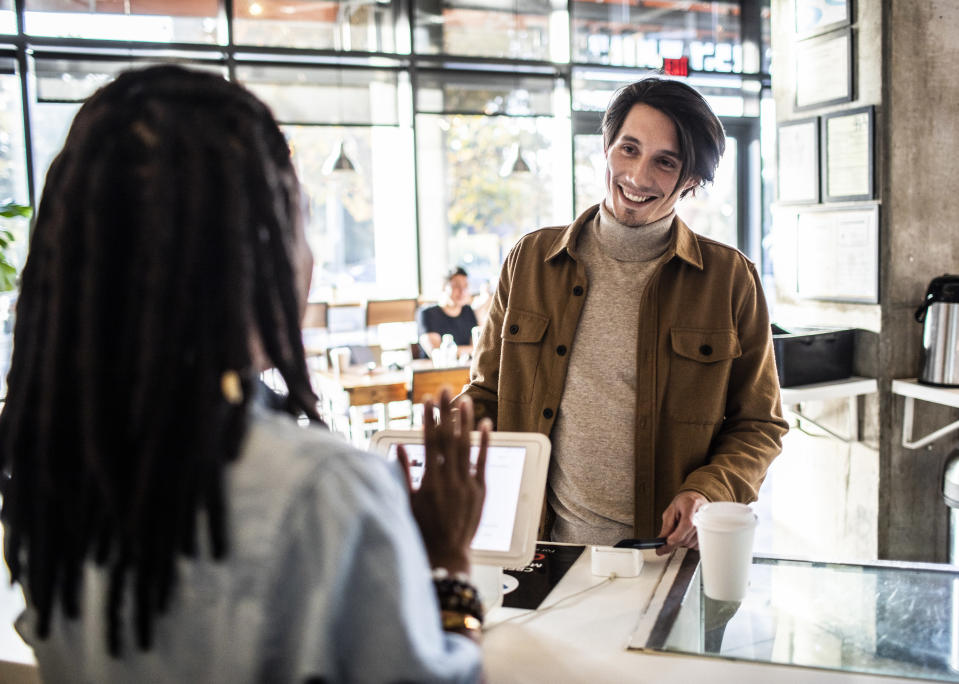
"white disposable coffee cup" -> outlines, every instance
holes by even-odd
[[[338,375],[343,372],[349,367],[351,358],[351,350],[347,347],[337,347],[331,350],[331,357],[334,373]]]
[[[752,560],[752,548],[755,529],[758,523],[758,517],[747,505],[733,502],[713,502],[701,506],[692,518],[697,530],[704,593],[712,599],[726,601],[740,601],[745,597]]]

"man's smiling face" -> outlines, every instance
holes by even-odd
[[[631,226],[644,225],[660,219],[670,214],[683,188],[676,187],[681,171],[681,158],[675,125],[662,111],[645,104],[636,104],[629,112],[616,136],[606,151],[606,207],[620,223]],[[697,182],[697,178],[687,180],[685,187],[693,187]]]

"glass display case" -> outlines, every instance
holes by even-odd
[[[656,650],[860,673],[959,682],[959,567],[945,565],[878,562],[867,564],[848,564],[754,557],[747,596],[742,602],[719,602],[703,595],[697,551],[687,553],[666,592],[662,608],[642,650]]]

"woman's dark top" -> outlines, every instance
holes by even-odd
[[[418,335],[432,332],[441,335],[452,334],[455,342],[459,346],[472,345],[471,329],[478,324],[475,313],[470,306],[463,306],[460,313],[457,317],[451,317],[446,314],[439,305],[433,305],[417,310]]]

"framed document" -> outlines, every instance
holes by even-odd
[[[797,293],[801,298],[862,303],[879,303],[879,208],[876,203],[852,208],[819,211],[813,210],[800,212],[797,221],[796,241],[797,255]]]
[[[796,68],[796,95],[795,108],[798,110],[851,101],[853,97],[852,56],[852,30],[847,28],[797,43]]]
[[[781,123],[777,130],[777,161],[778,173],[777,178],[778,198],[781,203],[814,204],[820,202],[819,117]]]
[[[822,121],[823,152],[822,157],[822,193],[824,202],[869,200],[874,198],[874,106],[868,106],[824,115]]]
[[[795,0],[795,32],[797,36],[808,37],[830,31],[851,24],[851,0]]]

